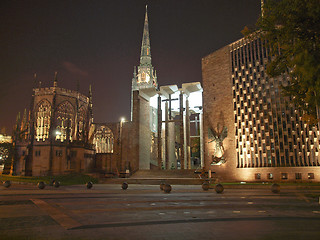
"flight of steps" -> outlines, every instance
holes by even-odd
[[[195,169],[191,170],[139,170],[132,175],[128,178],[117,178],[101,179],[102,182],[107,183],[120,183],[125,182],[133,184],[147,184],[156,185],[162,183],[160,182],[165,182],[171,184],[191,185],[195,185],[202,184],[203,180],[199,178],[199,174],[195,174]]]

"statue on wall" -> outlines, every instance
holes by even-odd
[[[210,141],[208,143],[214,142],[215,144],[215,148],[214,153],[212,157],[212,160],[211,165],[220,165],[226,162],[226,160],[224,156],[224,152],[223,141],[227,136],[228,131],[227,127],[224,126],[222,130],[220,132],[219,130],[219,126],[218,124],[217,130],[216,132],[213,128],[209,128],[208,131],[208,137]]]

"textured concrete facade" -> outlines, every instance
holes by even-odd
[[[227,181],[309,181],[314,182],[320,180],[319,146],[319,132],[316,126],[309,125],[304,122],[301,114],[291,102],[289,97],[282,96],[280,86],[290,84],[290,79],[285,76],[281,76],[277,78],[269,78],[266,73],[266,67],[271,58],[264,42],[256,34],[249,38],[243,38],[210,54],[202,59],[202,72],[204,92],[204,125],[205,165],[206,169],[214,171],[219,179]],[[215,157],[217,149],[214,144],[222,142],[224,153],[224,161],[217,162]],[[227,137],[223,139],[222,135],[224,126],[228,129]],[[221,139],[212,138],[212,132]]]

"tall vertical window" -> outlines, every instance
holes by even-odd
[[[96,153],[113,153],[113,149],[114,139],[112,131],[107,127],[105,126],[100,126],[96,131],[94,135],[94,137],[93,144],[95,145]]]
[[[77,123],[78,121],[77,125],[77,129],[78,139],[80,140],[84,140],[84,138],[86,123],[85,125],[87,110],[86,112],[86,108],[85,106],[81,106],[79,110],[78,118]]]
[[[36,140],[39,141],[41,140],[44,141],[49,137],[50,122],[51,114],[51,104],[46,100],[42,100],[38,105],[35,115],[36,117]]]
[[[55,132],[56,136],[56,140],[58,140],[62,142],[68,139],[72,141],[73,128],[74,116],[74,108],[70,102],[68,101],[64,101],[57,107],[56,116],[56,130]]]

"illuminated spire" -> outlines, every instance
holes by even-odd
[[[151,67],[151,55],[150,40],[149,35],[148,18],[147,10],[147,6],[146,4],[146,9],[144,27],[142,41],[141,52],[140,61],[140,65],[150,65]]]
[[[33,83],[34,89],[37,85],[37,75],[38,74],[34,73],[34,85]]]
[[[15,131],[19,131],[20,130],[21,118],[20,112],[19,111],[16,118]]]
[[[89,88],[89,112],[91,120],[92,122],[93,120],[93,110],[92,95],[92,87],[90,83]]]
[[[27,111],[25,108],[24,111],[23,116],[21,122],[20,131],[23,131],[24,130],[27,123]]]
[[[57,87],[57,72],[55,72],[54,81],[54,87]]]
[[[77,82],[76,89],[79,94],[80,88],[80,83],[78,78]]]

